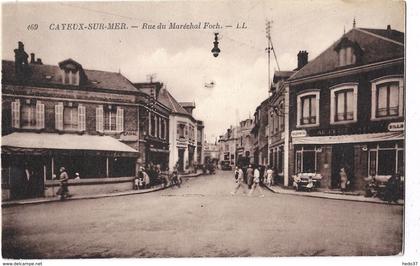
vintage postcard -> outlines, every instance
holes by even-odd
[[[308,1],[243,1],[36,2],[3,2],[2,7],[2,91],[1,183],[2,187],[2,256],[5,263],[24,259],[122,258],[285,257],[375,256],[400,257],[397,265],[417,266],[417,261],[401,258],[407,250],[405,224],[407,200],[406,147],[406,3],[402,1]]]

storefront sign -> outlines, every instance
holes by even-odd
[[[388,131],[404,131],[404,122],[393,122],[388,125]]]
[[[137,131],[125,131],[121,133],[120,138],[123,141],[137,141],[139,138]]]
[[[303,137],[307,136],[307,134],[306,130],[294,130],[291,132],[291,136],[292,138]]]

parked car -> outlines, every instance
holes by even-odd
[[[229,161],[222,161],[221,164],[221,170],[232,170],[232,166],[231,166]]]

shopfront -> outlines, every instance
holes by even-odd
[[[3,191],[7,195],[7,199],[27,198],[44,196],[45,185],[50,181],[59,176],[59,171],[60,167],[65,167],[70,178],[75,178],[75,173],[79,173],[81,180],[103,178],[109,178],[132,177],[135,173],[135,166],[138,155],[137,151],[125,144],[120,142],[116,139],[108,136],[97,136],[70,134],[32,133],[27,133],[15,132],[2,138],[2,172],[4,181],[2,185]]]
[[[321,187],[333,189],[338,188],[340,179],[339,172],[342,167],[346,167],[351,190],[364,190],[365,178],[369,176],[379,176],[388,177],[393,174],[399,172],[404,175],[404,135],[402,131],[398,132],[387,132],[349,135],[325,136],[298,136],[292,137],[293,150],[294,158],[293,162],[294,166],[294,174],[303,173],[316,173],[322,175]]]

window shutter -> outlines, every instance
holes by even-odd
[[[63,110],[64,108],[63,103],[59,103],[58,105],[55,105],[55,128],[58,130],[63,130]]]
[[[43,129],[45,126],[45,105],[40,102],[37,102],[36,107],[36,124],[38,129]]]
[[[124,109],[122,108],[117,108],[117,122],[116,129],[118,132],[122,132],[124,129]]]
[[[103,108],[104,107],[100,106],[96,108],[96,131],[101,132],[103,132],[104,127],[104,123]]]
[[[81,105],[79,105],[78,108],[78,127],[79,131],[85,131],[86,129],[86,110],[85,106]]]
[[[20,100],[15,100],[15,101],[11,103],[13,104],[11,105],[12,109],[12,127],[16,128],[20,128]]]

